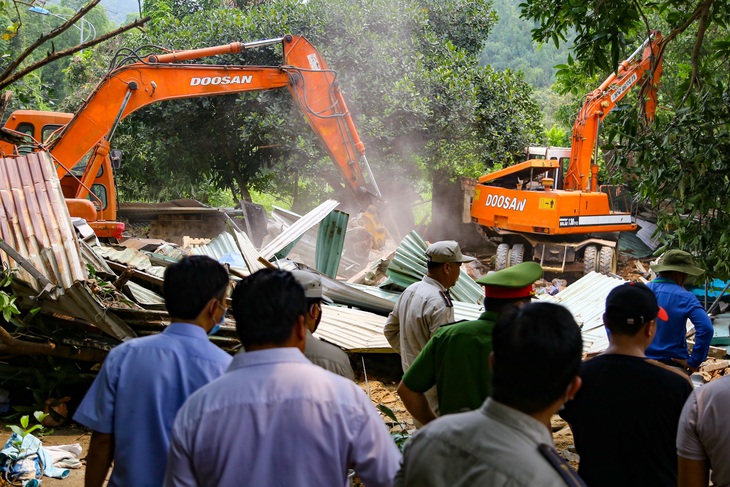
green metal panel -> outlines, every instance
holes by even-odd
[[[427,247],[426,242],[413,230],[400,243],[386,271],[390,281],[403,288],[422,279],[427,272],[427,257],[425,253]],[[483,300],[483,289],[465,272],[461,272],[459,279],[455,285],[450,290],[451,297],[458,301],[469,303],[481,304]]]
[[[342,255],[347,226],[350,215],[338,210],[333,210],[325,219],[320,222],[318,235],[316,243],[315,258],[315,264],[316,270],[331,278],[336,278],[337,273]]]
[[[280,250],[274,254],[274,257],[279,260],[285,259],[294,247],[300,240],[301,236],[289,244],[284,247]]]

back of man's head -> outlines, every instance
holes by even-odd
[[[618,334],[633,337],[648,323],[658,317],[666,321],[668,316],[665,310],[659,306],[655,295],[651,289],[642,283],[636,282],[627,282],[611,290],[606,299],[605,312],[603,316],[604,324],[612,334]]]
[[[504,315],[494,328],[493,335],[494,360],[493,365],[493,396],[495,400],[528,414],[539,412],[552,405],[565,394],[567,389],[578,374],[582,353],[582,340],[580,330],[571,313],[560,305],[549,303],[531,303],[513,313]]]
[[[267,345],[282,345],[289,339],[298,317],[305,315],[307,307],[304,290],[290,272],[267,268],[259,271],[241,280],[237,285],[232,295],[232,310],[236,323],[236,327],[239,338],[244,347]]]
[[[229,282],[229,277],[225,267],[210,257],[198,255],[185,257],[165,270],[163,286],[163,294],[167,311],[171,317],[184,320],[195,320],[209,301],[214,298],[222,300],[225,296]]]

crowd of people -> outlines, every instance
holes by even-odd
[[[232,290],[226,269],[208,256],[189,256],[166,269],[163,292],[171,323],[162,334],[130,340],[112,349],[73,419],[92,430],[85,477],[86,487],[117,486],[346,486],[353,471],[366,486],[685,486],[730,485],[730,468],[721,460],[730,450],[730,432],[722,418],[724,399],[730,399],[730,376],[693,390],[689,376],[706,359],[713,326],[696,298],[682,288],[688,277],[703,273],[686,251],[669,250],[653,268],[659,277],[647,285],[631,282],[615,287],[607,298],[603,317],[610,345],[601,355],[585,360],[580,328],[569,310],[557,304],[532,301],[534,282],[543,276],[539,264],[529,262],[488,274],[477,281],[485,289],[484,311],[478,320],[455,322],[449,289],[458,281],[462,264],[475,258],[463,255],[456,241],[442,241],[427,247],[427,276],[405,289],[387,320],[383,334],[399,354],[404,374],[397,391],[418,427],[401,454],[373,403],[357,384],[346,353],[312,335],[322,317],[323,286],[316,272],[264,269],[240,280]],[[580,462],[576,473],[554,449],[551,421],[557,413],[571,425]],[[229,296],[237,333],[244,350],[232,357],[211,343],[209,337],[225,319]],[[696,340],[690,354],[685,336],[687,318],[696,326]]]

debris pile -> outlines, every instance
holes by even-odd
[[[730,361],[723,359],[709,358],[700,366],[699,373],[702,377],[703,383],[709,382],[724,376],[730,375]]]

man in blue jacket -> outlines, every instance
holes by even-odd
[[[690,253],[679,250],[669,250],[664,254],[659,263],[651,267],[659,276],[647,285],[655,293],[659,305],[667,312],[668,320],[657,318],[657,329],[655,338],[645,353],[647,357],[669,365],[683,368],[688,373],[696,372],[702,362],[706,359],[713,334],[713,327],[710,319],[698,299],[683,287],[689,276],[698,276],[704,273],[703,269],[696,266]],[[691,355],[688,351],[686,340],[686,323],[689,318],[695,328],[695,342]]]

